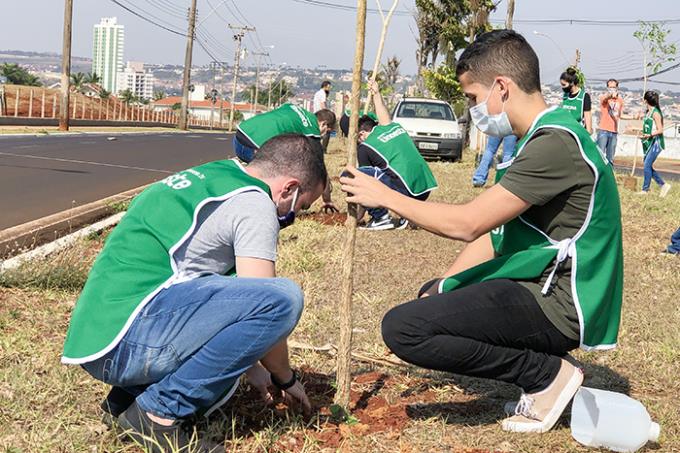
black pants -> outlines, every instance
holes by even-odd
[[[415,300],[393,308],[385,316],[382,323],[382,335],[387,346],[401,359],[421,367],[476,377],[495,379],[518,385],[527,393],[543,390],[554,380],[560,368],[560,357],[579,346],[579,342],[564,336],[546,317],[531,292],[516,282],[504,279],[490,281],[472,285],[450,292]],[[432,282],[428,282],[421,292],[428,288]]]

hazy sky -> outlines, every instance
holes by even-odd
[[[232,62],[234,43],[226,22],[241,23],[233,14],[235,2],[249,22],[256,26],[262,45],[276,45],[270,52],[273,62],[308,67],[350,68],[353,60],[355,24],[355,13],[307,5],[289,0],[198,0],[199,22],[212,10],[210,4],[219,8],[200,25],[200,34],[208,33],[215,39],[208,44],[218,59]],[[635,26],[552,25],[528,25],[517,23],[514,28],[525,35],[540,56],[543,81],[554,81],[566,64],[562,52],[572,61],[576,47],[581,49],[583,68],[589,78],[637,76],[641,71],[642,59],[639,45],[632,36]],[[116,16],[125,27],[125,59],[157,63],[183,63],[185,39],[160,29],[134,16],[110,0],[74,0],[73,55],[92,56],[92,27],[101,17]],[[516,0],[515,19],[555,19],[559,18],[644,20],[680,18],[678,0],[525,0]],[[0,49],[13,49],[61,52],[63,0],[26,0],[12,3],[12,11],[4,18],[0,33]],[[385,56],[397,55],[402,61],[402,72],[415,73],[415,24],[411,17],[395,16],[385,46]],[[188,7],[190,0],[118,0],[163,21],[178,29],[185,30],[187,25],[180,12]],[[365,66],[372,66],[380,30],[380,17],[371,13],[368,20],[367,48]],[[199,47],[195,45],[194,64],[206,64],[212,59]],[[506,4],[503,0],[491,20],[504,20]],[[401,0],[399,10],[413,10],[415,0]],[[671,25],[671,41],[680,40],[680,25]],[[663,80],[678,81],[680,73],[679,69],[664,76]],[[354,0],[327,0],[347,5],[357,5]],[[551,35],[551,39],[533,34],[534,30]],[[245,40],[247,48],[255,47],[251,40]],[[375,7],[375,0],[369,0],[369,6]]]

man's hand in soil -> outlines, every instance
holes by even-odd
[[[258,362],[246,371],[246,376],[250,385],[257,389],[265,405],[269,405],[274,402],[273,397],[267,388],[272,386],[271,375],[269,371],[267,370]]]
[[[321,211],[326,214],[338,213],[340,211],[332,201],[328,201],[330,202],[324,202],[321,208]]]
[[[304,415],[309,415],[312,409],[311,404],[307,396],[304,388],[301,382],[298,379],[293,386],[283,391],[285,401],[288,405],[292,407],[296,405],[302,406],[301,407]]]
[[[348,194],[347,199],[347,203],[354,203],[368,208],[385,207],[385,201],[389,198],[396,195],[402,196],[394,191],[378,180],[359,171],[354,166],[347,166],[346,171],[352,176],[342,176],[340,179],[341,189]]]

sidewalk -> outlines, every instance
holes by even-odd
[[[680,160],[674,159],[670,159],[658,158],[654,164],[654,168],[658,171],[665,173],[670,173],[680,175]],[[614,166],[621,168],[632,168],[633,161],[633,157],[621,157],[619,158],[615,158]],[[643,163],[642,156],[639,156],[636,164],[636,169],[643,169]]]

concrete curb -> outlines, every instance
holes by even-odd
[[[145,185],[103,199],[70,209],[10,228],[0,231],[0,259],[5,259],[25,252],[68,235],[78,229],[116,213],[116,204],[130,200],[149,185]]]
[[[112,216],[72,233],[34,249],[11,258],[0,262],[0,273],[9,270],[17,268],[24,263],[37,258],[43,258],[66,248],[79,239],[87,237],[90,233],[98,232],[115,225],[121,220],[126,212],[121,212]]]
[[[123,131],[125,132],[110,131],[106,132],[98,131],[86,132],[88,131],[76,132],[63,132],[41,133],[2,134],[0,134],[0,141],[4,138],[37,137],[71,137],[95,135],[117,136],[122,135],[152,135],[175,134],[181,135],[184,134],[205,133],[216,134],[233,134],[233,132],[212,129],[214,130],[199,130],[181,131],[177,130],[155,131]]]

